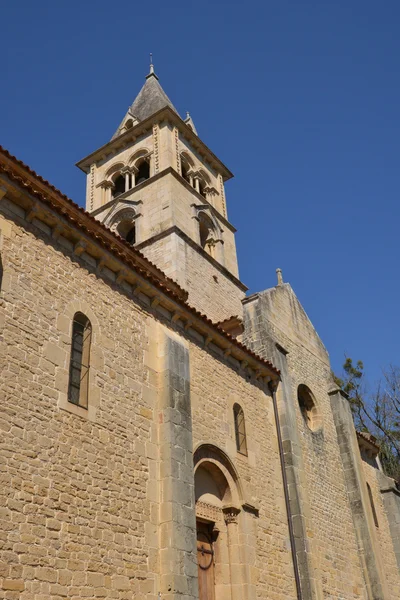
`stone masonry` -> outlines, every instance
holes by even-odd
[[[382,474],[375,442],[354,430],[347,398],[333,383],[329,355],[290,286],[279,278],[277,286],[248,297],[238,274],[234,226],[228,221],[224,185],[233,175],[198,136],[191,116],[182,121],[151,68],[144,85],[110,141],[77,164],[87,175],[86,212],[0,147],[0,394],[0,600],[43,600],[84,599],[147,600],[398,600],[400,593],[400,493],[394,481]]]

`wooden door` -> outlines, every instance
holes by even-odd
[[[197,550],[198,570],[199,592],[199,600],[215,600],[214,585],[214,556],[210,526],[204,523],[197,522]]]

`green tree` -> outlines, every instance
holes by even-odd
[[[381,448],[380,453],[381,464],[386,474],[400,482],[400,368],[391,365],[383,374],[381,379],[371,392],[368,392],[365,380],[363,361],[354,362],[347,356],[343,366],[343,372],[341,377],[334,376],[336,382],[348,396],[356,428],[361,431],[369,431],[378,439]]]

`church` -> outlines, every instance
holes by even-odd
[[[87,178],[85,211],[4,148],[0,148],[0,283],[1,399],[0,420],[0,600],[88,600],[398,600],[400,596],[400,490],[381,470],[377,440],[355,430],[348,401],[333,380],[328,353],[290,285],[284,281],[278,268],[276,286],[249,296],[239,276],[234,225],[229,220],[225,184],[233,174],[200,138],[191,115],[182,120],[151,66],[143,86],[110,141],[77,163]]]

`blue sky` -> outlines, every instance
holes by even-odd
[[[333,366],[338,371],[346,354],[363,360],[372,380],[379,376],[381,368],[392,362],[399,364],[400,310],[399,246],[400,64],[400,2],[362,0],[285,0],[211,1],[129,2],[125,0],[20,1],[2,3],[2,61],[0,105],[0,143],[77,202],[84,204],[85,179],[74,163],[109,140],[143,82],[148,69],[148,53],[152,52],[161,84],[182,115],[189,109],[201,137],[236,175],[227,185],[228,216],[238,229],[237,240],[241,278],[253,292],[276,284],[275,268],[282,267],[284,279],[290,282],[330,353]]]

